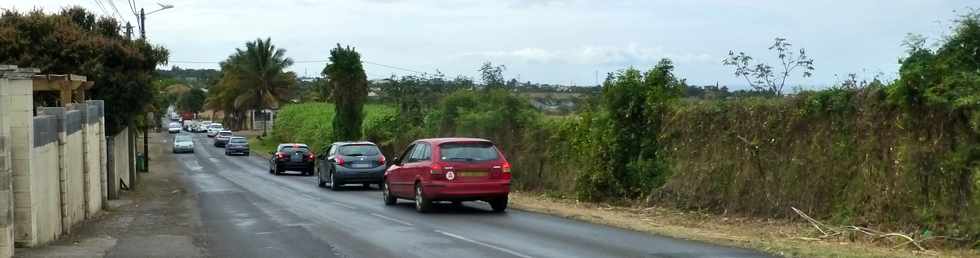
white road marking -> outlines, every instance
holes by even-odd
[[[354,210],[358,209],[357,208],[349,205],[338,202],[331,202],[331,204],[332,204],[343,207]]]
[[[183,163],[190,169],[194,171],[199,171],[203,169],[203,167],[198,163],[196,159],[182,159]]]
[[[500,251],[519,257],[524,258],[531,258],[533,257],[518,252],[486,243],[474,240],[461,236],[447,232],[439,230],[433,230],[436,232],[447,236],[453,238],[471,243],[480,245]]]
[[[269,234],[276,233],[274,232],[258,232],[254,234],[259,235]]]
[[[374,213],[370,213],[370,215],[377,217],[394,222],[407,226],[413,226],[413,224],[408,222],[393,218],[385,216],[380,214]]]

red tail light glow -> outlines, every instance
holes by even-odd
[[[286,157],[286,155],[285,154],[281,152],[277,152],[276,155],[277,158],[280,159],[285,159]]]
[[[378,161],[379,165],[384,165],[386,163],[386,159],[384,155],[379,155],[379,157]]]
[[[315,154],[311,152],[309,152],[307,157],[308,157],[309,160],[315,160],[316,158]]]
[[[433,163],[430,168],[430,174],[442,174],[443,167],[442,165],[437,163]]]
[[[503,173],[502,172],[502,177],[505,179],[511,179],[512,176],[511,171],[511,165],[509,162],[506,161],[502,164],[501,169]]]
[[[345,161],[344,161],[342,157],[338,156],[335,159],[337,164],[339,165],[343,165]]]

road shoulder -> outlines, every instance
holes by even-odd
[[[571,219],[682,239],[695,240],[728,246],[754,249],[785,257],[917,257],[930,256],[953,257],[978,257],[979,252],[964,250],[931,250],[925,253],[906,249],[894,249],[868,242],[813,241],[804,237],[813,235],[812,229],[806,224],[784,220],[762,219],[714,215],[656,207],[640,208],[620,207],[552,198],[524,192],[513,192],[510,199],[512,208],[521,210],[558,216]]]

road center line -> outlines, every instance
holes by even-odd
[[[387,220],[401,224],[407,226],[413,226],[413,224],[408,222],[393,218],[379,214],[375,213],[370,213],[370,215]]]
[[[447,232],[439,230],[433,230],[436,232],[444,235],[449,237],[464,241],[494,249],[500,251],[519,257],[524,258],[532,258],[532,257],[515,251],[493,245],[474,240],[461,236]]]

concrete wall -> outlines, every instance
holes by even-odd
[[[56,134],[58,161],[58,173],[60,201],[59,209],[63,233],[70,233],[71,226],[85,219],[85,197],[84,172],[85,164],[83,158],[82,112],[76,109],[87,108],[82,104],[72,104],[68,108],[56,107],[50,107],[38,108],[38,114],[54,117],[55,123],[54,128],[43,128]],[[43,129],[35,126],[37,132]]]
[[[33,118],[33,125],[34,129],[32,155],[30,170],[26,170],[20,178],[15,178],[15,195],[19,192],[20,196],[16,197],[15,203],[16,209],[15,219],[17,223],[15,230],[17,243],[26,246],[34,246],[54,240],[62,233],[61,184],[60,176],[61,162],[59,157],[58,126],[56,117],[44,115]],[[14,171],[18,173],[23,171]]]
[[[38,71],[34,69],[20,69],[15,66],[6,66],[0,65],[0,257],[11,257],[14,252],[14,209],[13,173],[15,169],[29,167],[31,152],[16,152],[13,150],[33,148],[32,129],[32,81],[30,77]]]
[[[129,147],[128,143],[129,139],[129,128],[123,130],[115,136],[112,136],[111,158],[114,175],[112,187],[109,191],[113,193],[112,195],[118,196],[120,189],[127,188],[131,185],[130,174],[130,164]]]
[[[27,247],[42,245],[70,231],[71,227],[93,216],[101,210],[107,196],[107,147],[105,133],[104,105],[102,101],[94,100],[79,104],[71,104],[67,107],[38,108],[36,117],[33,101],[33,81],[31,75],[37,72],[35,68],[26,70],[11,66],[0,65],[0,257],[9,257],[13,255],[15,245]],[[128,180],[129,160],[125,140],[128,135],[122,135],[120,143],[118,163],[121,179]]]
[[[14,199],[14,241],[18,243],[26,242],[30,244],[35,243],[35,225],[30,222],[34,220],[30,209],[31,203],[31,180],[30,175],[34,165],[32,162],[34,154],[33,111],[33,81],[29,79],[22,79],[18,80],[10,80],[4,86],[5,94],[8,99],[4,113],[9,122],[9,144],[11,157]]]
[[[85,218],[91,218],[101,210],[103,202],[107,196],[105,192],[105,169],[104,129],[102,121],[101,102],[96,103],[91,101],[79,109],[82,113],[82,159],[86,161],[83,170],[83,181],[85,204],[86,208],[85,213]]]

